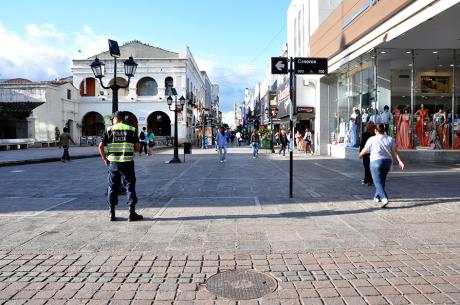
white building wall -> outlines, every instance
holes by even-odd
[[[310,57],[309,44],[311,35],[335,8],[340,4],[341,0],[293,0],[288,8],[287,17],[287,57]],[[296,75],[296,103],[297,107],[315,107],[315,116],[318,117],[319,97],[318,92],[317,77],[308,75]],[[318,130],[316,126],[314,130]]]
[[[178,100],[181,96],[188,97],[187,89],[197,97],[198,102],[204,103],[211,94],[211,88],[209,79],[209,88],[205,87],[203,78],[188,48],[180,54],[185,58],[173,59],[134,59],[138,64],[135,76],[131,80],[129,87],[129,92],[127,96],[123,96],[119,90],[119,104],[118,109],[121,111],[128,111],[134,114],[138,121],[139,130],[147,126],[147,120],[149,115],[156,111],[162,111],[168,116],[171,122],[171,135],[173,134],[174,126],[174,112],[170,111],[166,101],[165,90],[165,81],[166,77],[173,77],[174,86],[178,94]],[[94,111],[99,113],[103,116],[108,116],[111,114],[112,104],[111,90],[101,88],[96,91],[96,96],[92,97],[85,96],[81,97],[81,104],[78,119],[81,122],[84,116],[89,112]],[[178,132],[179,142],[190,141],[193,132],[192,123],[193,110],[189,110],[192,114],[187,115],[187,108],[192,108],[186,103],[182,112],[178,114]],[[90,67],[92,60],[74,60],[73,73],[75,87],[79,88],[81,82],[88,77],[94,77]],[[145,77],[152,77],[156,82],[158,86],[158,94],[154,96],[138,96],[136,92],[138,81]],[[103,78],[104,85],[107,85],[113,77],[113,60],[112,63],[106,61],[106,77]],[[117,77],[121,77],[127,79],[123,71],[123,65],[117,64]],[[111,124],[107,120],[106,124]]]

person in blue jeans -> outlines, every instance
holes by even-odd
[[[228,144],[224,131],[223,127],[220,127],[216,136],[216,145],[218,149],[219,153],[219,160],[221,163],[226,162],[227,148]]]
[[[259,130],[255,129],[252,134],[251,137],[251,143],[253,150],[252,154],[254,159],[258,157],[259,138],[259,136],[258,131]]]
[[[385,134],[385,127],[383,123],[378,123],[375,130],[375,136],[370,137],[367,141],[364,147],[359,154],[359,157],[363,157],[366,153],[370,153],[370,169],[376,191],[374,197],[374,202],[382,202],[382,208],[385,208],[389,204],[388,196],[385,190],[386,177],[392,166],[392,154],[397,159],[399,167],[403,170],[404,168],[404,164],[397,151],[394,139]]]

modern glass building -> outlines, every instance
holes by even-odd
[[[412,161],[435,160],[458,160],[460,153],[460,20],[460,4],[456,1],[391,1],[387,0],[373,1],[345,0],[336,9],[321,25],[311,38],[310,48],[312,57],[329,57],[329,75],[321,79],[318,93],[320,118],[317,139],[322,153],[346,156],[354,156],[360,141],[360,135],[367,121],[387,123],[389,134],[394,137],[405,158]]]

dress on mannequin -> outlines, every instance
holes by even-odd
[[[416,123],[416,131],[420,146],[428,146],[429,141],[429,137],[426,134],[426,122],[425,122],[428,116],[429,110],[424,108],[424,104],[421,104],[421,109],[420,109],[415,113],[419,116]]]
[[[411,147],[410,130],[409,126],[410,122],[410,115],[406,110],[404,114],[400,116],[399,122],[398,125],[399,128],[396,135],[397,147],[400,149],[410,149]]]
[[[445,113],[441,108],[433,117],[433,125],[435,126],[436,132],[439,138],[441,145],[443,149],[448,149],[449,147],[449,133],[446,114]]]

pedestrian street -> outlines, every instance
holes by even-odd
[[[54,162],[2,167],[0,175],[0,303],[52,302],[105,303],[178,304],[182,302],[210,304],[231,303],[228,299],[217,297],[204,288],[207,280],[216,273],[228,270],[256,270],[274,277],[278,284],[276,290],[256,300],[259,304],[439,304],[460,302],[460,194],[456,186],[460,180],[460,166],[456,164],[408,164],[404,172],[395,169],[390,175],[386,185],[390,200],[389,208],[383,209],[371,199],[375,189],[361,184],[363,171],[361,162],[298,154],[294,155],[294,198],[289,199],[289,156],[282,157],[262,149],[258,159],[253,159],[249,147],[230,147],[226,163],[219,163],[215,149],[195,149],[178,164],[165,164],[172,157],[172,150],[159,151],[152,156],[135,157],[138,201],[137,209],[145,218],[138,222],[127,222],[128,208],[120,195],[117,211],[118,221],[110,222],[105,196],[107,173],[101,158],[80,159],[65,163]]]

